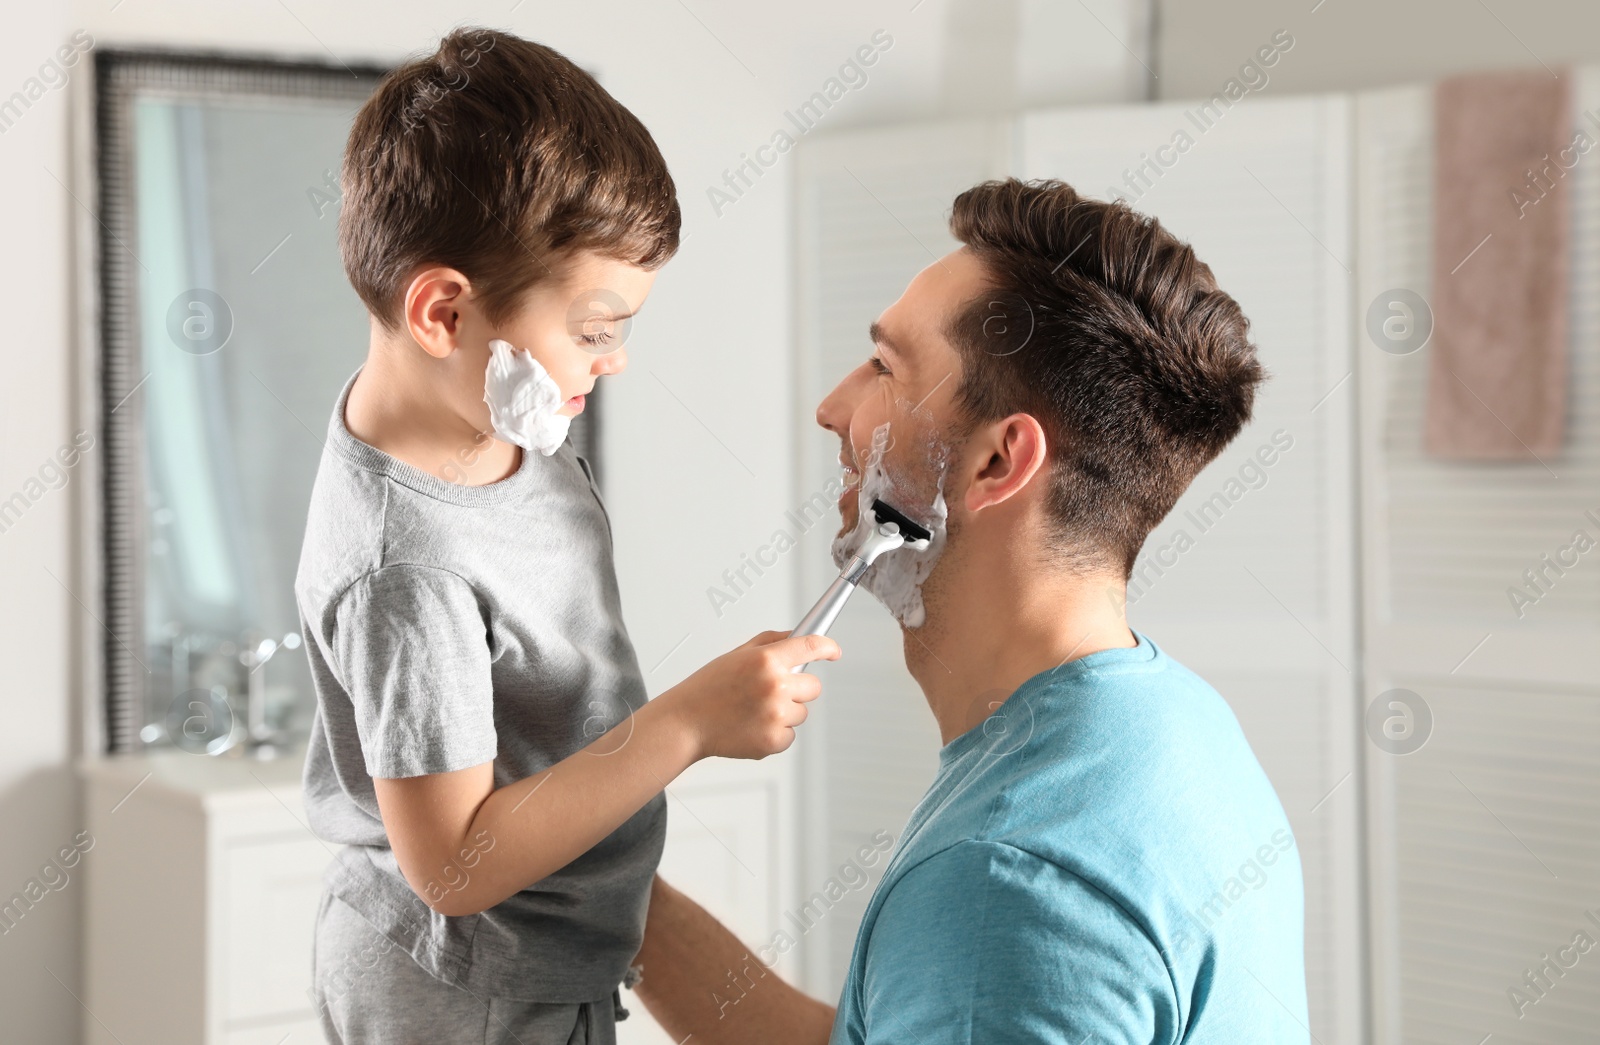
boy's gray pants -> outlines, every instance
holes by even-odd
[[[616,1019],[626,1016],[618,992],[588,1003],[542,1003],[481,997],[434,978],[344,902],[325,892],[318,912],[313,959],[313,994],[328,1045],[616,1045]]]

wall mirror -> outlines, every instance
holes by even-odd
[[[106,748],[115,753],[168,744],[199,753],[271,753],[292,747],[307,731],[315,701],[292,588],[307,507],[332,402],[366,354],[366,312],[342,272],[336,244],[340,160],[350,124],[384,69],[108,49],[97,57],[96,131],[100,204],[100,420],[105,451],[102,524]],[[574,446],[593,461],[593,406],[572,427]]]

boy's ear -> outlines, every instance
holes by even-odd
[[[1045,433],[1037,419],[1027,413],[1017,413],[990,424],[979,426],[973,433],[963,453],[963,459],[971,463],[964,499],[966,510],[973,512],[1007,501],[1026,488],[1047,462],[1048,445]]]
[[[471,296],[470,280],[457,270],[442,265],[421,269],[412,279],[405,291],[403,319],[408,332],[414,341],[432,357],[443,359],[458,347],[463,310]]]

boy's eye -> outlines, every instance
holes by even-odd
[[[611,343],[613,336],[610,331],[603,331],[596,333],[585,333],[578,335],[578,339],[585,345],[591,347],[603,347]]]
[[[869,360],[869,364],[879,375],[887,375],[890,373],[889,369],[878,356],[874,355]]]

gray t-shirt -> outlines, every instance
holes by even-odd
[[[527,777],[577,752],[646,703],[646,690],[622,620],[607,517],[586,464],[567,442],[550,458],[526,451],[516,473],[494,484],[466,487],[432,476],[354,438],[343,421],[353,375],[338,395],[312,495],[295,588],[318,700],[303,779],[310,826],[324,841],[346,845],[328,872],[326,885],[437,978],[485,995],[549,1002],[586,1002],[607,996],[622,980],[641,942],[650,884],[663,848],[667,808],[661,794],[574,862],[477,916],[447,917],[434,912],[404,881],[384,830],[371,780],[447,772],[493,761],[496,788]],[[432,895],[461,886],[477,864],[497,859],[496,839],[479,835],[452,868],[442,869]]]

